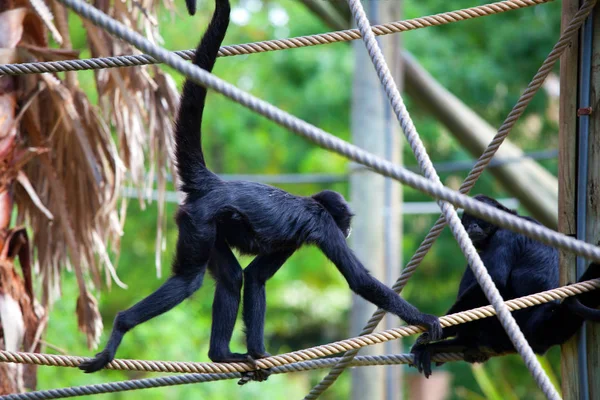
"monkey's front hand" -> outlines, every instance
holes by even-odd
[[[413,363],[410,365],[417,368],[419,372],[424,374],[427,379],[432,374],[431,361],[431,353],[428,348],[427,344],[417,342],[411,349],[411,354],[413,354]]]
[[[421,335],[421,342],[424,343],[430,341],[436,341],[441,339],[443,335],[442,327],[438,317],[433,315],[426,314],[422,314],[414,321],[406,321],[415,325],[419,325],[427,328],[426,334]]]
[[[106,349],[96,355],[95,358],[83,362],[77,367],[87,373],[92,373],[102,369],[112,361],[115,356],[109,353]]]

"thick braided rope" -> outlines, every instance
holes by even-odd
[[[573,36],[577,34],[581,26],[595,5],[596,0],[592,0],[583,4],[561,36],[501,126],[497,133],[466,178],[459,190],[463,194],[468,193],[486,168],[501,145],[534,96],[540,88],[553,67],[569,44]],[[396,293],[400,293],[410,278],[414,273],[443,230],[446,222],[443,215],[438,218],[435,224],[426,236],[403,270],[400,277],[394,284],[392,288]],[[359,351],[353,350],[346,353],[339,364],[335,366],[319,385],[324,384],[331,385],[349,364]],[[374,331],[385,315],[385,310],[378,309],[373,315],[363,329],[359,335],[369,334]]]
[[[406,20],[372,26],[374,33],[378,36],[452,23],[475,18],[487,16],[546,3],[553,0],[506,0],[500,2]],[[136,55],[118,56],[73,60],[11,64],[0,65],[0,75],[16,75],[51,72],[93,70],[99,69],[136,66],[159,63],[155,58],[146,54]],[[357,28],[333,32],[276,40],[263,41],[251,43],[225,46],[221,47],[218,56],[224,57],[273,51],[350,41],[362,38]],[[179,56],[188,60],[193,57],[195,50],[184,50],[173,52]]]
[[[377,344],[423,332],[423,328],[416,326],[404,326],[370,334],[352,338],[288,353],[256,360],[257,367],[262,369],[273,368],[341,353],[350,349],[355,349]],[[209,363],[116,359],[107,365],[106,369],[172,373],[223,373],[253,371],[253,366],[247,363]],[[514,311],[581,294],[593,290],[600,289],[600,278],[598,278],[506,301],[505,303],[509,310]],[[89,359],[81,357],[35,353],[15,352],[0,350],[0,362],[4,362],[65,367],[76,367],[83,361]],[[493,307],[490,305],[441,317],[440,321],[443,327],[447,327],[490,317],[496,315]]]
[[[447,201],[478,217],[502,227],[525,235],[546,244],[600,263],[600,248],[590,244],[559,233],[509,213],[499,210],[425,178],[336,137],[252,95],[247,93],[194,65],[187,62],[163,48],[152,43],[142,36],[90,5],[78,0],[58,0],[71,9],[121,39],[150,54],[186,76],[196,83],[211,89],[262,115],[323,148],[327,149],[365,166],[383,175],[394,179],[431,196],[437,199]]]
[[[499,291],[493,281],[461,222],[457,212],[451,204],[438,200],[438,203],[449,226],[486,296],[497,312],[499,319],[515,348],[522,357],[524,362],[542,391],[548,399],[560,399],[560,395],[546,374],[536,356],[516,322],[514,318],[507,308]],[[423,173],[427,178],[441,186],[441,181],[422,142],[389,69],[377,40],[371,29],[370,23],[360,0],[347,0],[364,42],[367,50],[395,114]],[[305,399],[315,399],[327,389],[335,380],[326,378],[312,389]]]
[[[242,377],[242,373],[236,372],[216,373],[202,374],[198,373],[123,381],[55,389],[37,391],[19,394],[12,394],[0,396],[0,400],[44,400],[127,391],[178,385],[199,383],[230,379],[238,379]],[[413,358],[412,354],[396,354],[394,355],[372,356],[360,356],[355,359],[351,366],[395,365],[412,363]],[[332,367],[341,358],[327,358],[295,363],[274,368],[269,371],[273,374],[296,372]],[[433,362],[445,362],[463,360],[462,355],[455,353],[440,353],[431,357]]]

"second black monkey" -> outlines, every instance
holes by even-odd
[[[465,213],[462,218],[462,222],[496,286],[505,300],[524,296],[559,287],[558,251],[523,235],[507,230]],[[584,320],[600,321],[600,310],[594,309],[600,305],[600,293],[593,291],[575,297],[571,297],[561,303],[552,302],[513,312],[514,317],[535,353],[543,354],[552,346],[566,342],[581,326]],[[415,358],[415,366],[428,377],[431,373],[431,356],[437,353],[461,352],[467,362],[484,362],[493,355],[515,352],[512,344],[496,316],[467,323],[443,328],[443,341],[426,343],[429,339],[426,334],[421,336],[411,350]],[[457,300],[446,314],[459,312],[490,304],[471,270],[467,267],[460,283]],[[514,211],[508,209],[495,200],[479,194],[475,199],[507,212],[517,215]],[[591,264],[580,280],[587,280],[600,277],[600,264]],[[522,217],[534,222],[532,218]]]

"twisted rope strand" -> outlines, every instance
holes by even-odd
[[[261,369],[273,368],[294,363],[337,354],[353,348],[359,348],[392,340],[422,332],[423,328],[416,326],[404,326],[331,343],[284,354],[256,360],[257,367]],[[225,373],[250,371],[254,369],[252,365],[245,363],[212,363],[142,360],[116,359],[107,365],[106,369],[170,373]],[[514,311],[584,293],[593,290],[600,289],[600,278],[598,278],[506,301],[506,305],[510,311]],[[21,352],[15,352],[0,350],[0,362],[54,366],[75,368],[83,361],[88,359],[83,357]],[[440,321],[443,327],[447,327],[490,317],[496,315],[493,307],[490,305],[441,317]]]
[[[499,2],[427,16],[373,26],[372,29],[376,36],[386,35],[456,22],[505,12],[522,8],[535,6],[549,2],[554,0],[507,0]],[[0,65],[0,75],[17,75],[52,72],[92,70],[121,67],[128,67],[159,63],[160,61],[147,54],[143,54],[72,60],[10,64]],[[357,28],[339,31],[291,38],[225,46],[221,47],[218,57],[225,57],[266,52],[343,42],[355,40],[362,38]],[[195,49],[173,52],[188,61],[193,57]]]
[[[242,374],[238,372],[231,372],[227,373],[216,373],[202,374],[198,373],[123,381],[55,389],[37,391],[19,394],[12,394],[0,396],[0,400],[43,400],[109,393],[113,393],[125,391],[169,386],[198,383],[241,378]],[[356,367],[380,365],[395,365],[412,363],[413,358],[412,354],[396,354],[394,355],[372,356],[359,356],[352,362],[352,366]],[[269,371],[274,374],[304,371],[332,367],[341,358],[327,358],[295,363],[276,367]],[[455,353],[440,353],[432,356],[432,362],[441,362],[458,361],[463,359],[462,355]]]
[[[467,194],[472,188],[492,159],[495,154],[535,95],[572,39],[577,33],[597,1],[592,0],[584,3],[562,34],[557,42],[511,111],[486,149],[479,158],[475,165],[459,188],[460,193]],[[419,246],[403,270],[400,277],[394,284],[392,288],[396,293],[400,293],[410,278],[414,273],[445,227],[445,218],[441,215]],[[358,350],[351,350],[344,355],[341,362],[332,369],[329,374],[312,390],[316,391],[331,386],[358,353]],[[386,314],[384,310],[378,309],[372,316],[359,335],[372,333]]]

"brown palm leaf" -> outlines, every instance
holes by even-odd
[[[17,222],[31,227],[37,277],[42,283],[42,304],[48,307],[60,292],[60,275],[64,267],[71,268],[75,274],[80,293],[77,302],[78,327],[87,334],[89,347],[97,345],[102,326],[97,303],[88,288],[90,284],[97,288],[119,281],[108,250],[119,250],[124,213],[119,213],[119,194],[128,169],[130,178],[140,191],[153,184],[154,176],[147,180],[145,171],[148,166],[156,173],[159,192],[165,192],[168,168],[172,168],[170,155],[172,151],[171,118],[177,107],[177,92],[172,79],[155,67],[106,70],[96,74],[100,108],[93,106],[78,86],[76,73],[67,73],[64,81],[51,74],[22,76],[14,80],[20,94],[17,127],[20,147],[35,155],[14,178],[20,183],[15,190],[15,200],[18,205]],[[65,9],[55,1],[49,1],[50,8],[25,6],[22,10],[21,29],[14,30],[18,35],[8,62],[20,62],[69,58],[76,54],[71,46]],[[155,2],[151,0],[128,2],[97,0],[95,5],[118,19],[160,41],[155,22]],[[133,52],[130,47],[114,40],[87,21],[83,21],[88,31],[88,38],[93,54],[105,56]],[[50,49],[47,42],[47,28],[51,23],[62,40],[61,49]],[[165,210],[160,202],[157,247],[161,244]],[[117,144],[112,140],[111,126],[116,134]]]

